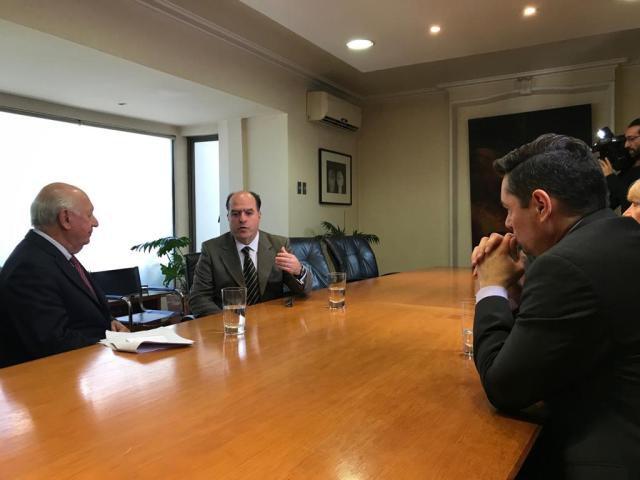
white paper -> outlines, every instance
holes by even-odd
[[[187,339],[176,334],[172,327],[160,327],[154,329],[136,332],[123,332],[105,331],[106,338],[101,340],[100,343],[114,350],[138,353],[166,348],[182,346],[187,346],[193,344],[193,340]]]

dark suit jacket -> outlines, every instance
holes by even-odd
[[[97,285],[93,284],[97,298],[90,293],[76,270],[58,249],[48,241],[31,230],[8,258],[0,274],[0,367],[17,363],[93,344],[105,336],[105,330],[110,329],[111,316],[104,295]]]
[[[191,310],[196,316],[200,316],[220,311],[222,306],[221,295],[221,289],[225,287],[245,286],[241,264],[234,238],[229,232],[216,238],[206,241],[202,244],[201,255],[196,267],[189,300]],[[260,292],[260,302],[282,297],[283,293],[283,284],[287,285],[292,292],[301,293],[307,293],[311,291],[312,285],[312,274],[308,269],[303,285],[291,275],[275,267],[275,256],[283,245],[289,252],[289,243],[287,238],[260,231],[257,256],[258,262],[257,269]]]
[[[558,243],[536,259],[527,270],[519,312],[514,319],[507,300],[500,297],[487,297],[477,304],[474,331],[475,362],[488,398],[498,409],[518,410],[541,400],[545,402],[551,414],[543,432],[546,442],[544,462],[551,471],[546,478],[640,479],[640,291],[638,285],[640,270],[640,226],[633,219],[616,217],[608,208],[587,216]]]

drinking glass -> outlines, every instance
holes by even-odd
[[[339,309],[344,308],[345,304],[346,280],[346,273],[342,272],[331,272],[329,275],[329,309]]]
[[[223,315],[224,333],[232,335],[243,334],[245,330],[246,292],[246,287],[226,287],[221,290],[222,295]]]
[[[473,357],[473,328],[475,312],[475,299],[466,299],[461,302],[461,317],[462,321],[461,325],[462,339],[462,354],[469,358]]]

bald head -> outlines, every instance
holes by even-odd
[[[76,187],[65,183],[52,183],[42,188],[31,205],[31,222],[33,226],[39,229],[45,228],[56,224],[58,214],[61,210],[73,208],[79,196],[86,195],[83,191]]]
[[[93,206],[86,193],[77,187],[64,183],[53,183],[43,187],[34,200],[31,206],[31,222],[34,227],[46,233],[64,246],[72,254],[79,252],[89,241],[93,228],[98,226],[98,222],[93,213]]]

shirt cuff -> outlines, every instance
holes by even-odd
[[[300,284],[304,284],[304,281],[307,274],[307,270],[304,265],[301,265],[301,270],[300,275],[294,277]]]
[[[508,294],[506,289],[501,286],[491,285],[479,289],[476,295],[476,304],[485,298],[491,296],[499,296],[504,298],[508,300]]]

